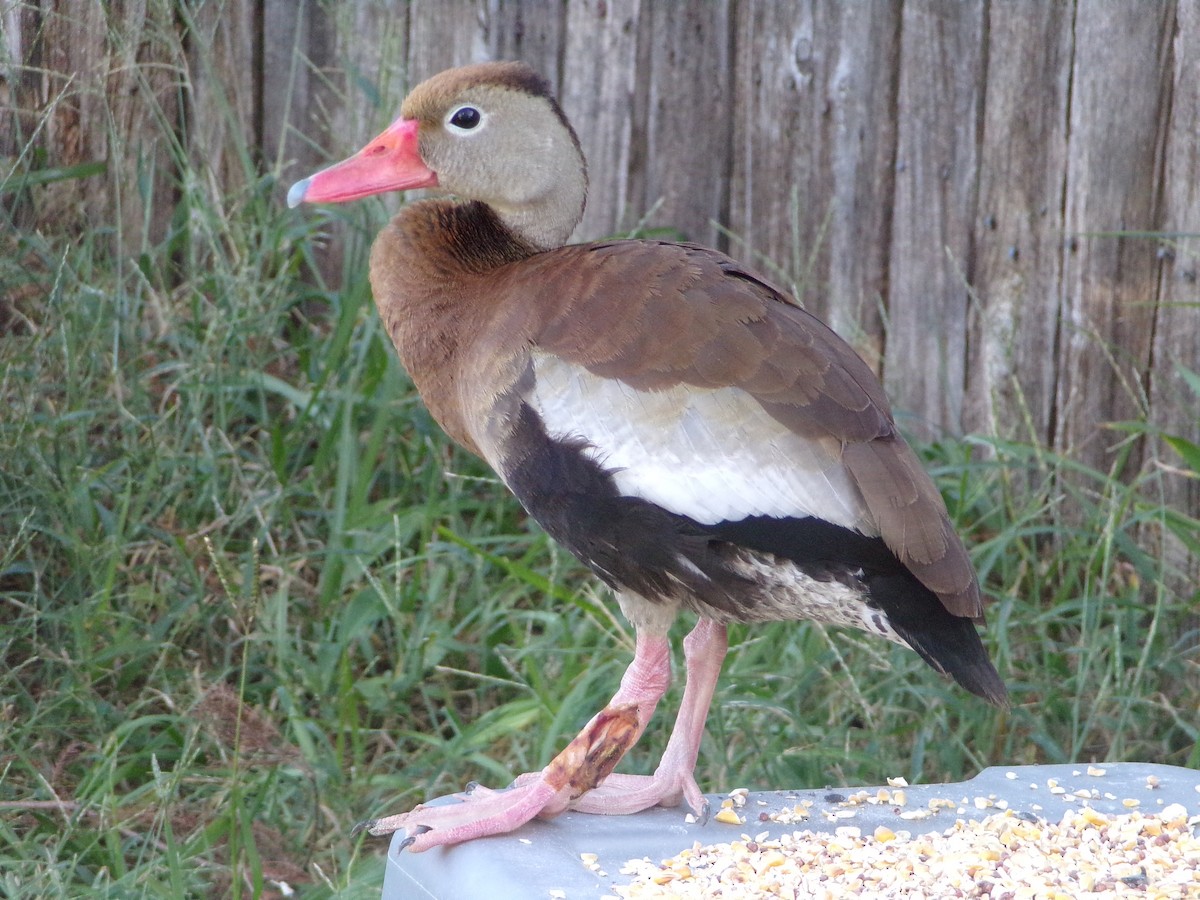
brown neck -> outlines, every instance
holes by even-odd
[[[504,264],[520,261],[538,252],[538,248],[523,239],[507,227],[491,207],[479,201],[456,202],[442,200],[408,206],[393,222],[403,228],[419,230],[422,240],[419,251],[426,254],[443,252],[466,271],[479,274]],[[429,239],[436,236],[436,242]]]
[[[380,316],[406,368],[435,417],[455,440],[477,452],[462,421],[457,382],[463,346],[481,332],[491,309],[489,301],[489,277],[497,268],[528,258],[538,250],[511,232],[488,206],[478,202],[458,203],[446,200],[434,200],[406,206],[380,234],[372,248],[370,278]]]

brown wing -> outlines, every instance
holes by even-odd
[[[502,330],[527,332],[535,353],[547,354],[602,379],[616,380],[652,398],[687,386],[708,391],[730,388],[743,392],[774,420],[820,453],[834,453],[869,514],[855,525],[865,533],[878,533],[889,548],[955,615],[978,618],[982,613],[978,584],[964,546],[951,525],[941,496],[895,427],[887,399],[872,371],[843,340],[779,291],[715,251],[692,246],[644,241],[621,241],[604,244],[571,246],[522,262],[522,312],[510,306],[508,315],[525,321]]]

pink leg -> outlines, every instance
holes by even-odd
[[[728,645],[726,626],[710,620],[701,619],[685,640],[686,681],[683,699],[667,748],[653,777],[612,774],[596,789],[571,803],[571,808],[582,812],[600,814],[628,814],[656,805],[675,806],[684,798],[696,814],[703,817],[707,815],[707,804],[694,778],[694,770],[709,710]]]
[[[520,776],[510,788],[500,791],[478,788],[456,796],[461,802],[435,806],[420,805],[407,813],[366,822],[359,826],[378,836],[406,829],[405,846],[414,852],[513,830],[536,816],[552,817],[572,805],[573,801],[602,782],[643,733],[670,681],[670,647],[665,635],[649,635],[638,632],[634,658],[612,700],[543,771]]]

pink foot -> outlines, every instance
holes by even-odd
[[[478,787],[454,796],[459,801],[431,806],[423,804],[406,813],[365,822],[358,826],[374,835],[384,835],[403,829],[407,835],[400,848],[418,852],[435,847],[511,831],[538,815],[548,818],[563,812],[577,799],[603,782],[627,751],[640,738],[670,680],[670,652],[666,637],[638,635],[635,655],[614,698],[555,759],[540,772],[522,775],[507,789],[496,791]]]
[[[403,829],[407,833],[399,848],[418,852],[437,846],[454,844],[489,835],[511,831],[533,818],[555,798],[555,792],[544,781],[540,781],[502,791],[481,793],[479,789],[454,795],[460,801],[437,806],[419,805],[409,812],[361,823],[355,830],[366,830],[373,835],[385,835]]]
[[[522,775],[507,789],[496,791],[478,787],[456,796],[457,802],[430,806],[422,804],[407,813],[366,822],[359,826],[378,836],[404,829],[407,835],[400,848],[415,852],[514,830],[535,817],[551,818],[568,808],[587,813],[616,815],[636,812],[656,805],[675,806],[685,799],[697,814],[706,818],[708,805],[693,776],[706,719],[727,647],[725,626],[702,619],[684,641],[687,680],[679,714],[660,765],[653,776],[613,775],[612,770],[641,736],[670,680],[669,646],[665,638],[639,635],[634,659],[623,677],[621,687],[607,707],[541,772]]]

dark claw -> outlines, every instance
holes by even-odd
[[[704,800],[698,816],[699,824],[706,825],[708,821],[710,813],[711,805],[706,797]]]
[[[469,781],[465,787],[465,791],[464,792],[468,795],[472,794],[477,788],[481,787],[480,782],[476,781]]]
[[[432,830],[431,826],[419,825],[414,828],[413,832],[404,838],[400,843],[396,852],[402,852],[410,847],[416,841],[417,837]]]
[[[378,820],[377,819],[363,820],[354,825],[349,836],[353,837],[365,830],[368,830],[372,828]]]

